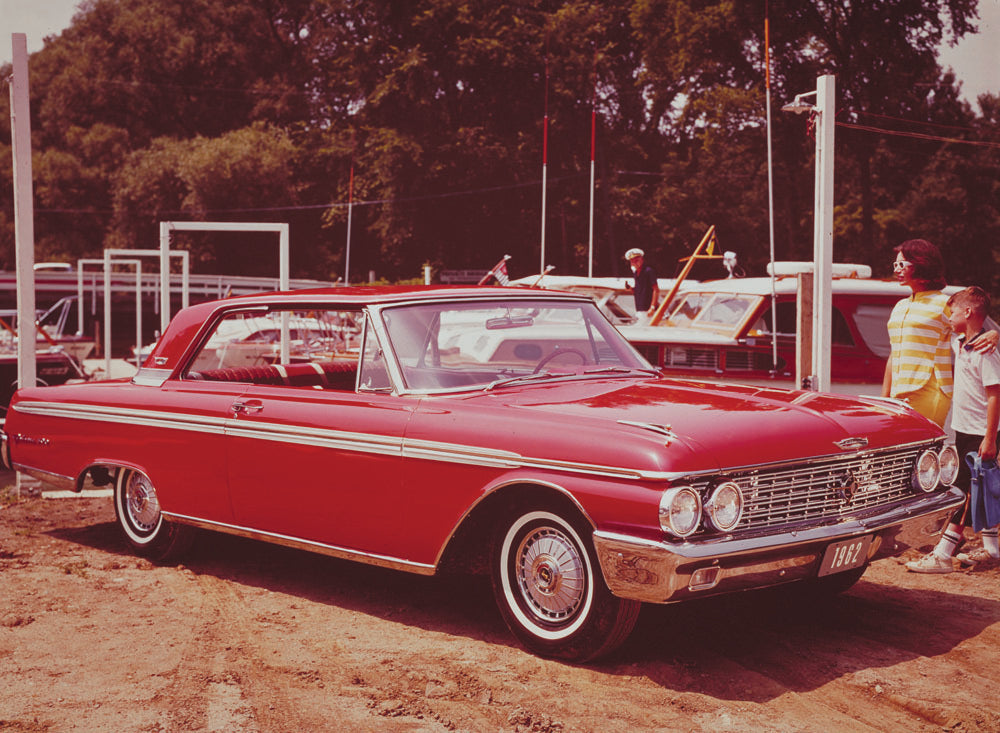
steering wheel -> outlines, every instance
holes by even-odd
[[[567,354],[572,354],[580,359],[581,364],[587,364],[587,357],[583,352],[575,348],[571,348],[558,349],[541,358],[535,367],[532,373],[537,374],[550,361],[560,356]]]

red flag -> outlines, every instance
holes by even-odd
[[[509,280],[506,263],[511,257],[510,255],[505,255],[490,271],[486,273],[478,283],[479,286],[485,285],[491,278],[495,278],[500,285],[506,286],[509,284]]]

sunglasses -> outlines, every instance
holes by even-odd
[[[892,266],[894,271],[899,271],[904,269],[907,267],[911,266],[911,263],[907,261],[894,261]]]

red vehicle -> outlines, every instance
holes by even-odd
[[[841,591],[860,578],[870,561],[927,542],[962,498],[952,483],[958,458],[938,428],[900,404],[874,399],[670,380],[649,365],[584,295],[496,288],[345,288],[242,297],[194,306],[179,312],[136,377],[126,380],[20,390],[6,418],[3,457],[14,469],[75,490],[86,480],[113,485],[117,521],[128,543],[140,554],[160,559],[177,555],[201,527],[423,574],[462,568],[490,573],[501,614],[522,644],[542,655],[582,661],[610,652],[631,633],[641,602],[666,603],[791,582],[825,592]],[[231,366],[220,333],[240,331],[233,322],[271,318],[281,344],[263,364]]]
[[[656,326],[622,325],[621,330],[646,358],[672,376],[793,386],[795,372],[797,284],[793,268],[789,274],[779,275],[773,283],[768,277],[735,278],[686,284],[670,305],[664,319]],[[890,349],[887,326],[889,315],[895,303],[911,294],[908,289],[895,282],[868,279],[864,276],[834,277],[832,285],[831,379],[834,391],[857,394],[879,394]],[[776,320],[778,362],[775,369],[772,344],[772,328]],[[772,319],[772,289],[776,305],[776,319]],[[837,265],[846,268],[859,266]]]

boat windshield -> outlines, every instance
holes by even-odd
[[[761,296],[729,293],[691,292],[681,295],[667,317],[659,325],[706,330],[735,337],[745,323],[757,309],[761,302]]]
[[[380,315],[407,390],[447,390],[484,388],[495,383],[537,375],[564,378],[618,377],[633,370],[650,370],[650,366],[606,319],[592,301],[518,300],[421,304],[383,308]],[[604,367],[620,367],[611,372]]]

